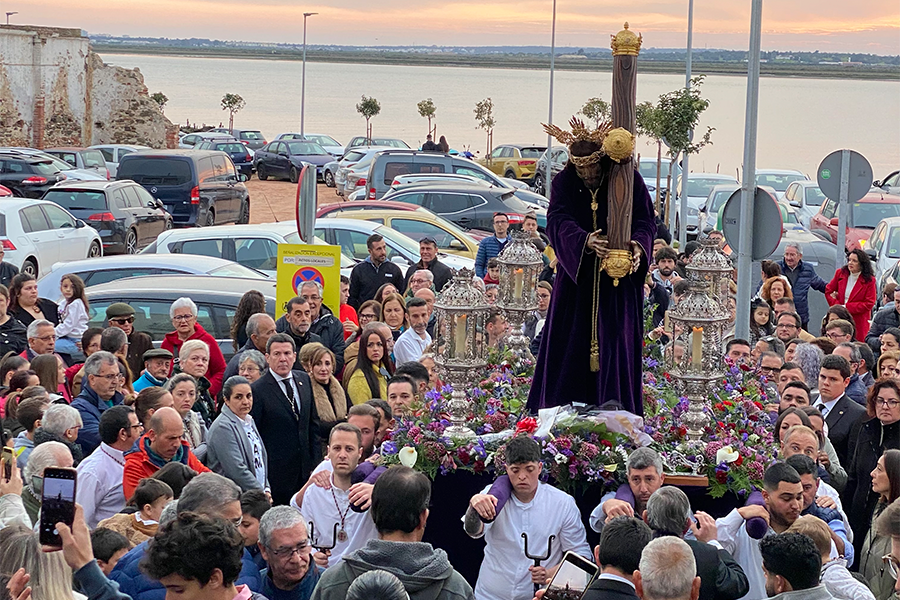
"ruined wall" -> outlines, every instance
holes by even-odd
[[[39,148],[58,146],[84,146],[101,143],[134,143],[157,147],[166,147],[176,127],[168,121],[148,95],[141,72],[103,64],[99,56],[90,51],[89,40],[81,30],[24,26],[0,26],[0,146],[29,146]]]

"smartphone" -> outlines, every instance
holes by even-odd
[[[12,449],[4,446],[0,455],[0,459],[2,459],[4,467],[3,478],[7,481],[11,479],[12,473],[12,466],[15,462],[15,458]]]
[[[599,571],[599,567],[592,562],[570,551],[565,554],[560,565],[548,586],[543,598],[547,600],[581,600]]]
[[[56,528],[56,523],[63,522],[71,527],[74,521],[77,471],[72,468],[57,468],[49,467],[44,470],[43,476],[39,539],[42,545],[61,547],[62,541]]]

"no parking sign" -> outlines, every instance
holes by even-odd
[[[324,290],[322,302],[331,309],[335,315],[339,314],[340,296],[340,273],[341,251],[340,246],[293,244],[278,244],[278,255],[276,297],[276,319],[286,313],[286,303],[292,298],[299,295],[302,284],[308,281],[318,282]]]

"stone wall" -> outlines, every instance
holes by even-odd
[[[140,71],[107,65],[90,48],[89,40],[82,30],[23,26],[0,26],[0,145],[42,148],[57,146],[85,146],[102,143],[136,143],[158,148],[170,146],[173,132],[178,130],[161,112],[149,96]]]

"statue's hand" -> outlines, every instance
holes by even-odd
[[[586,243],[588,249],[595,252],[602,261],[604,259],[609,255],[608,240],[602,238],[600,231],[595,231],[588,235]]]
[[[632,271],[635,272],[640,268],[641,260],[643,253],[641,246],[636,242],[632,241],[629,242],[632,253],[633,261],[632,267]]]

